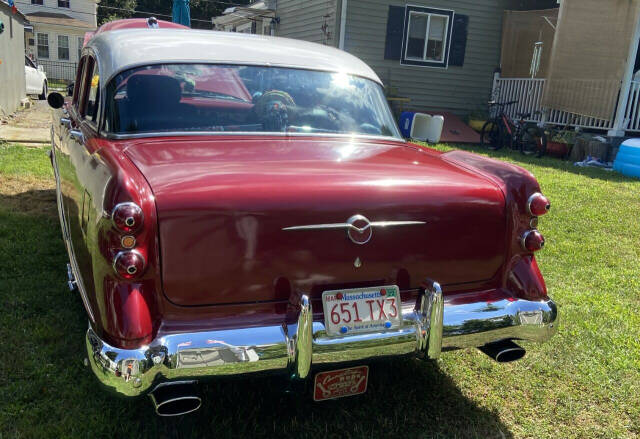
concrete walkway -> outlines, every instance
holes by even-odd
[[[46,101],[34,100],[31,108],[17,111],[12,117],[7,118],[7,123],[0,124],[0,141],[4,141],[12,143],[50,143],[51,110]]]

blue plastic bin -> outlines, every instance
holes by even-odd
[[[623,174],[623,175],[640,178],[640,139],[636,138],[634,139],[627,139],[621,144],[613,165],[614,170]]]
[[[399,126],[401,134],[405,138],[409,138],[411,134],[411,129],[416,112],[402,112],[399,121]]]

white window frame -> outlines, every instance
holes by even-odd
[[[81,58],[81,54],[83,47],[84,41],[84,37],[77,37],[77,61],[79,62]]]
[[[49,34],[45,33],[37,33],[36,38],[36,50],[37,58],[40,59],[50,59],[51,55],[51,45],[49,39]],[[38,50],[41,45],[40,42],[39,37],[42,35],[46,37],[47,56],[40,56],[39,50]],[[43,47],[45,47],[44,44]]]
[[[70,40],[68,35],[57,35],[57,52],[58,60],[67,61],[71,60],[70,59],[71,54],[70,49]],[[60,49],[62,48],[66,48],[67,50],[67,57],[65,58],[61,58],[60,55]],[[60,44],[61,43],[61,39],[63,39],[66,38],[66,47]]]
[[[399,62],[403,65],[409,65],[444,69],[448,69],[449,56],[453,26],[453,21],[456,13],[452,10],[422,6],[407,5],[405,8],[405,21],[403,34],[401,58]],[[432,16],[441,17],[446,18],[443,45],[443,57],[440,61],[430,60],[426,58],[426,53],[428,46],[430,25]],[[408,48],[408,41],[410,33],[411,21],[412,16],[427,16],[427,24],[425,32],[425,40],[422,58],[410,57],[407,56]]]

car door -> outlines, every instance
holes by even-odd
[[[54,153],[60,200],[63,213],[63,221],[70,261],[85,306],[91,318],[93,305],[87,291],[93,291],[93,279],[90,268],[91,262],[86,243],[87,225],[87,204],[89,200],[88,192],[92,184],[93,172],[95,168],[92,164],[95,160],[92,156],[93,151],[86,147],[86,140],[96,137],[97,114],[93,112],[87,116],[87,108],[96,108],[97,104],[95,99],[97,86],[93,88],[91,83],[96,63],[94,57],[86,56],[81,60],[76,80],[77,84],[72,101],[66,105],[55,117],[59,117],[60,122],[54,130],[53,136],[57,141]],[[94,101],[90,100],[93,91]]]
[[[25,55],[25,68],[26,90],[26,94],[38,94],[42,92],[39,82],[39,78],[40,76],[34,63]]]

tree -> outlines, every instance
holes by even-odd
[[[133,16],[133,13],[127,11],[136,10],[137,5],[136,0],[102,0],[98,5],[97,21],[99,26],[109,21],[125,18],[129,18]],[[109,9],[111,8],[119,8],[117,9]]]

